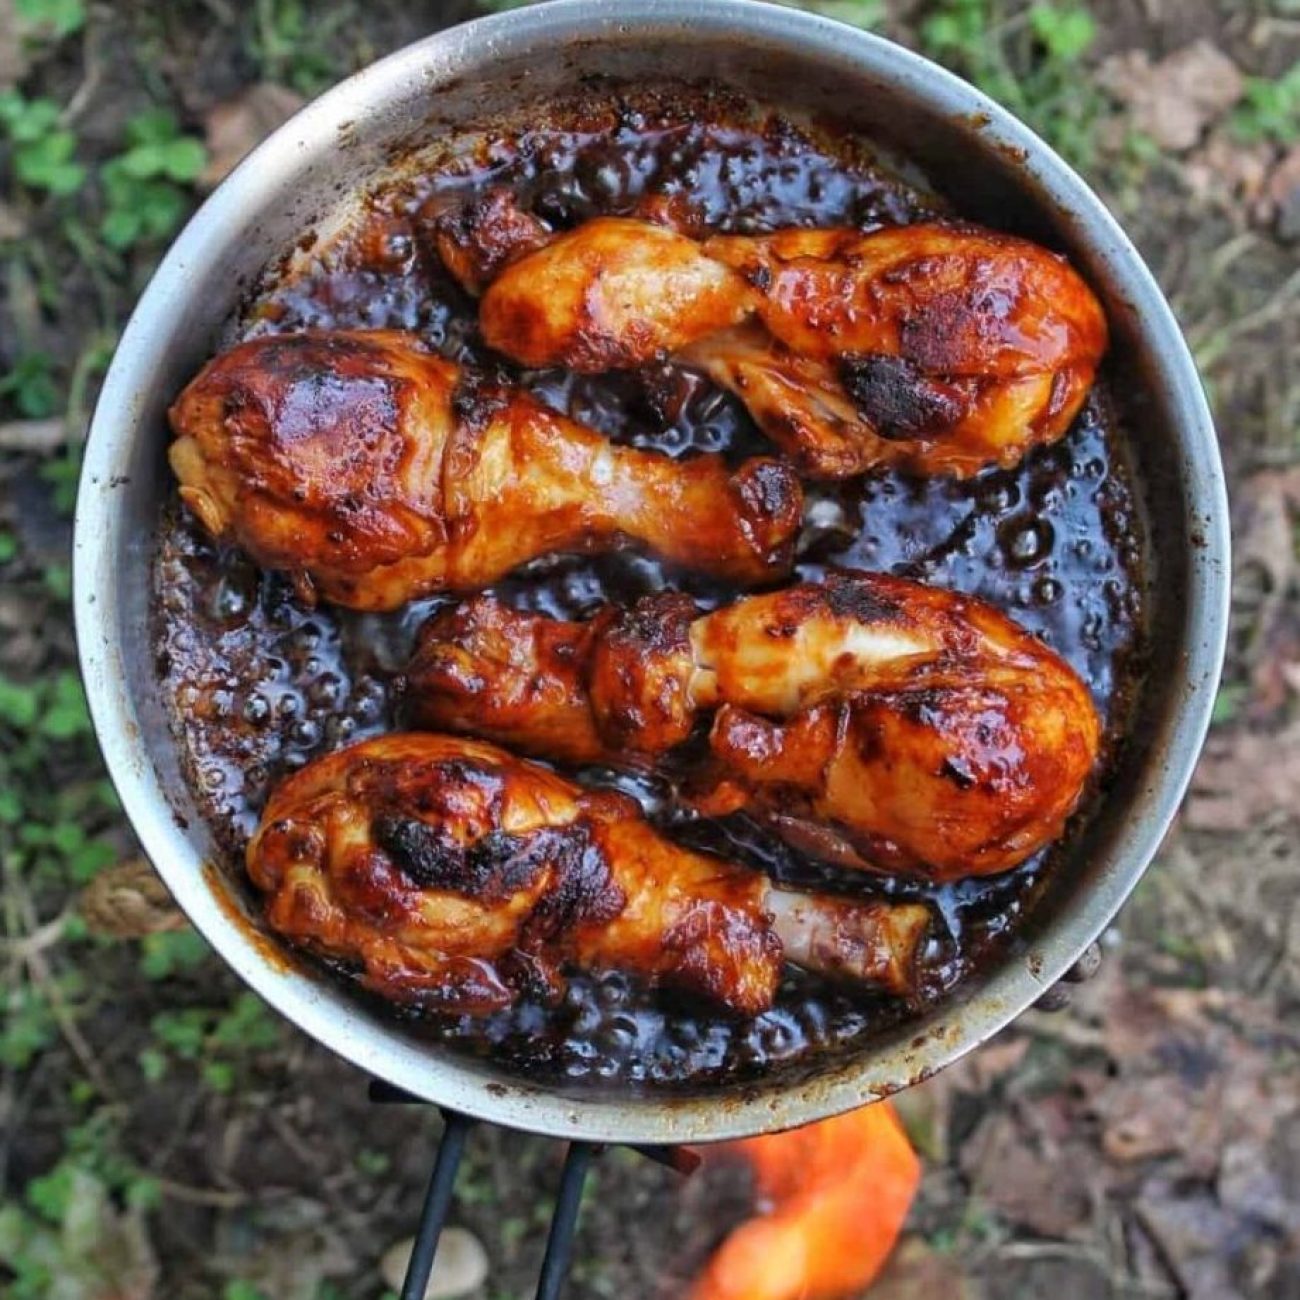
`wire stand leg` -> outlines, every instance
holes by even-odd
[[[458,1168],[473,1120],[453,1112],[444,1112],[445,1126],[423,1205],[418,1229],[401,1294],[401,1300],[424,1300],[440,1234],[449,1208]]]
[[[592,1161],[598,1149],[594,1144],[576,1141],[569,1145],[536,1293],[536,1300],[559,1300],[563,1284],[569,1270],[573,1251],[574,1237],[584,1184]]]

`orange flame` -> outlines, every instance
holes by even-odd
[[[876,1277],[895,1245],[920,1181],[920,1164],[890,1103],[882,1101],[854,1112],[790,1132],[727,1144],[723,1149],[742,1154],[754,1164],[761,1214],[744,1222],[722,1243],[690,1290],[688,1300],[831,1300],[859,1291]]]

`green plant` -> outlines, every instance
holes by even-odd
[[[1217,726],[1226,725],[1233,722],[1249,699],[1250,691],[1247,683],[1222,683],[1216,697],[1211,716],[1211,724]]]
[[[356,1154],[354,1162],[359,1173],[368,1178],[377,1178],[387,1173],[391,1165],[391,1160],[385,1153],[363,1146]]]
[[[57,104],[46,98],[27,100],[16,90],[0,93],[0,124],[12,145],[14,174],[19,181],[30,188],[61,196],[71,194],[80,188],[86,177],[86,168],[74,159],[77,142],[73,132],[60,125],[61,113]]]
[[[42,35],[46,34],[60,38],[76,33],[85,25],[86,13],[83,0],[15,0],[15,12],[25,26]]]
[[[277,1045],[279,1041],[279,1028],[259,999],[251,993],[240,993],[228,1008],[196,1007],[159,1012],[150,1023],[157,1045],[140,1053],[139,1065],[146,1078],[155,1081],[167,1072],[173,1059],[197,1064],[201,1079],[214,1091],[223,1093],[231,1091],[250,1058]]]
[[[1079,65],[1096,41],[1096,23],[1086,9],[1075,3],[1036,3],[1014,19],[1003,19],[997,0],[944,0],[921,26],[921,43],[928,53],[965,75],[989,95],[1025,119],[1069,159],[1083,166],[1091,162],[1095,153],[1094,130],[1103,108],[1101,97],[1088,78],[1080,75]]]
[[[59,389],[54,376],[53,359],[43,352],[28,352],[20,355],[0,381],[0,397],[9,398],[20,415],[31,418],[43,418],[54,414],[58,407]]]
[[[186,929],[180,931],[151,934],[142,939],[140,968],[146,978],[155,981],[167,979],[183,973],[196,970],[206,962],[212,950],[197,931]]]
[[[331,38],[347,20],[347,8],[338,6],[331,12],[310,12],[302,0],[255,0],[250,44],[265,80],[289,85],[305,95],[318,93],[338,77],[339,68],[328,47]]]
[[[6,995],[4,1021],[0,1028],[0,1063],[16,1069],[23,1069],[42,1051],[52,1043],[57,1033],[57,1024],[49,1002],[33,984],[19,984]]]
[[[111,247],[122,251],[142,242],[165,238],[177,228],[190,202],[184,187],[196,180],[207,164],[206,150],[200,139],[182,134],[174,114],[164,109],[149,109],[132,117],[126,127],[126,149],[101,167],[100,175],[107,207],[100,228],[101,237]]]
[[[222,1300],[266,1300],[264,1293],[254,1285],[244,1280],[230,1280],[225,1286],[222,1293]]]
[[[1033,6],[1030,11],[1030,27],[1051,59],[1070,64],[1077,62],[1092,46],[1096,37],[1096,24],[1090,13],[1085,9],[1073,6],[1042,3]]]
[[[1233,116],[1233,128],[1238,137],[1247,142],[1270,140],[1285,146],[1300,140],[1300,60],[1283,75],[1275,79],[1252,77],[1246,78],[1243,101]]]
[[[140,1294],[141,1276],[150,1273],[151,1259],[142,1226],[144,1212],[158,1204],[161,1195],[158,1182],[124,1156],[118,1142],[119,1117],[108,1108],[103,1108],[68,1129],[63,1153],[53,1167],[27,1184],[22,1205],[15,1201],[0,1210],[0,1264],[13,1276],[3,1294],[16,1300],[42,1300],[56,1296],[64,1300],[93,1300],[99,1296]]]

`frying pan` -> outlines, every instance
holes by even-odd
[[[1050,988],[1106,927],[1151,860],[1178,807],[1209,722],[1224,650],[1229,580],[1226,494],[1211,418],[1189,352],[1150,272],[1100,200],[1039,138],[969,85],[903,48],[813,15],[748,0],[559,0],[477,21],[418,42],[356,75],[305,108],[254,152],[207,201],[167,253],[123,334],[88,435],[75,529],[74,601],[81,660],[90,707],[105,760],[141,844],[191,921],[245,982],[303,1030],[365,1071],[422,1098],[484,1120],[565,1138],[646,1143],[704,1142],[803,1125],[898,1090],[946,1065],[1000,1029]],[[310,228],[327,229],[410,141],[463,130],[567,90],[594,74],[635,81],[709,77],[797,114],[830,114],[915,163],[966,216],[1064,248],[1104,301],[1113,330],[1111,374],[1124,395],[1135,477],[1150,535],[1150,667],[1128,745],[1100,806],[1024,924],[1016,945],[933,1010],[808,1077],[719,1086],[687,1096],[542,1086],[423,1043],[399,1022],[371,1009],[311,964],[277,954],[248,895],[212,864],[219,856],[181,773],[178,750],[164,715],[149,634],[150,568],[160,511],[172,488],[165,462],[166,406],[212,350],[247,289]]]

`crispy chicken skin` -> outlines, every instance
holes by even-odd
[[[883,575],[845,572],[769,594],[750,596],[704,616],[679,593],[646,598],[629,610],[605,609],[584,625],[515,612],[485,596],[436,615],[422,629],[406,676],[409,714],[421,725],[475,732],[531,753],[574,763],[643,761],[680,743],[711,712],[709,768],[693,794],[698,810],[715,816],[744,809],[765,818],[801,849],[844,865],[948,880],[1009,870],[1059,835],[1080,797],[1100,749],[1100,722],[1086,686],[1060,657],[995,609],[962,595]]]
[[[618,447],[517,390],[475,385],[452,364],[418,349],[418,339],[398,331],[293,334],[252,339],[214,358],[184,390],[169,413],[176,438],[169,455],[185,502],[212,534],[235,540],[263,567],[288,571],[335,603],[361,609],[389,610],[415,597],[443,590],[472,591],[547,551],[612,549],[633,539],[672,561],[749,585],[770,581],[788,570],[802,511],[801,485],[788,465],[758,457],[730,471],[717,456],[679,462],[655,453]]]
[[[597,217],[510,264],[485,292],[480,305],[480,328],[488,344],[528,366],[562,365],[583,372],[631,368],[664,358],[700,338],[739,324],[754,307],[745,281],[722,262],[703,255],[699,243],[661,226],[625,218]]]
[[[1033,446],[1059,438],[1079,411],[1107,343],[1106,321],[1094,295],[1063,258],[1022,239],[960,224],[924,223],[864,233],[852,229],[786,230],[766,236],[689,237],[678,230],[632,217],[602,217],[550,238],[501,191],[480,202],[483,222],[464,219],[436,242],[450,270],[473,292],[482,292],[479,322],[488,345],[529,366],[559,365],[586,371],[636,367],[670,357],[702,370],[744,402],[759,425],[809,476],[840,479],[890,464],[925,474],[969,475],[989,465],[1011,466]]]
[[[771,1006],[785,958],[904,995],[913,989],[917,951],[929,923],[924,906],[859,903],[780,891],[758,873],[675,845],[656,834],[627,796],[583,789],[488,744],[436,735],[396,733],[354,745],[313,762],[277,787],[246,853],[249,875],[266,896],[267,920],[282,935],[319,953],[360,966],[366,984],[394,1000],[481,1014],[507,1005],[523,991],[559,993],[564,963],[588,969],[621,969],[751,1016]]]
[[[550,242],[552,233],[541,220],[518,206],[513,192],[503,186],[492,186],[466,203],[448,201],[447,196],[438,195],[425,204],[418,215],[418,222],[429,234],[440,258],[450,274],[471,294],[480,294],[508,263]]]

